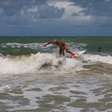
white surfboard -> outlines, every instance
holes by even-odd
[[[80,56],[86,52],[86,50],[84,50],[76,52],[77,55]]]
[[[72,53],[76,54],[72,57],[71,55],[71,58],[76,59],[81,59],[83,54],[87,51],[85,50],[81,50],[83,51],[76,51]]]

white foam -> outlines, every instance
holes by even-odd
[[[39,46],[43,43],[28,43],[26,44],[22,43],[18,43],[15,42],[11,43],[4,43],[0,44],[1,47],[5,48],[9,47],[14,48],[19,48],[24,47],[25,48],[36,49],[41,47]]]
[[[38,54],[33,54],[29,56],[20,56],[14,57],[2,56],[1,54],[0,59],[0,73],[2,77],[2,74],[15,74],[32,73],[37,73],[41,70],[53,71],[58,72],[69,72],[69,73],[82,69],[82,65],[85,64],[80,60],[72,59],[68,58],[58,57],[56,55],[48,53],[36,53]],[[89,54],[83,54],[83,59],[87,61],[90,60],[88,61],[95,62],[100,62],[105,63],[112,64],[112,56],[109,55],[105,56]]]
[[[95,55],[91,54],[85,54],[83,55],[84,59],[84,60],[88,60],[94,62],[99,62],[103,63],[112,64],[112,56],[110,55],[103,56],[101,55],[95,54],[97,55],[93,54]]]
[[[72,60],[74,59],[62,58],[56,57],[55,55],[48,53],[38,53],[36,54],[32,54],[31,56],[11,57],[5,56],[7,57],[0,56],[0,74],[15,74],[30,73],[38,72],[42,67],[42,66],[46,64],[51,67],[50,71],[53,68],[57,68],[64,71],[70,71],[74,66],[74,71],[77,65],[77,68],[80,68],[81,67],[81,63],[80,61]]]

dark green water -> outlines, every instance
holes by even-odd
[[[7,54],[11,54],[16,55],[26,54],[37,53],[39,51],[43,51],[37,46],[33,44],[38,43],[43,43],[53,39],[62,40],[70,44],[70,48],[72,44],[72,46],[76,46],[75,45],[77,46],[78,43],[85,44],[87,44],[86,48],[85,46],[80,46],[83,47],[89,52],[97,53],[98,52],[109,53],[109,55],[112,51],[112,37],[96,37],[98,36],[92,37],[57,37],[53,36],[55,37],[0,37],[0,53],[5,54],[3,55]],[[20,43],[21,45],[19,45],[20,46],[13,44],[15,43]],[[31,45],[30,46],[29,43],[31,44],[32,42],[32,48]],[[10,45],[7,45],[7,43],[10,43]],[[25,44],[26,45],[23,45],[21,44]]]

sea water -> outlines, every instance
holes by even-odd
[[[10,37],[6,37],[1,39],[0,44],[0,54],[1,52],[0,59],[0,112],[111,112],[112,110],[112,66],[111,45],[110,38],[103,41],[98,42],[97,38],[92,38],[93,40],[86,38],[85,39],[81,38],[78,39],[78,42],[76,42],[76,39],[72,37],[72,41],[68,38],[60,38],[66,41],[70,49],[74,51],[86,49],[88,51],[76,59],[70,59],[68,54],[64,57],[58,56],[56,48],[52,46],[53,47],[44,48],[41,46],[48,38],[38,40],[37,37],[30,38],[13,37],[13,39]],[[99,52],[99,45],[102,48]]]

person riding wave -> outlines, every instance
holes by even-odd
[[[45,47],[50,44],[51,44],[55,45],[59,47],[59,54],[60,56],[64,56],[65,54],[65,52],[70,54],[71,56],[71,58],[76,58],[76,54],[72,52],[68,49],[68,47],[64,41],[58,40],[50,40],[52,41],[48,41],[45,45],[44,43],[44,47]]]

